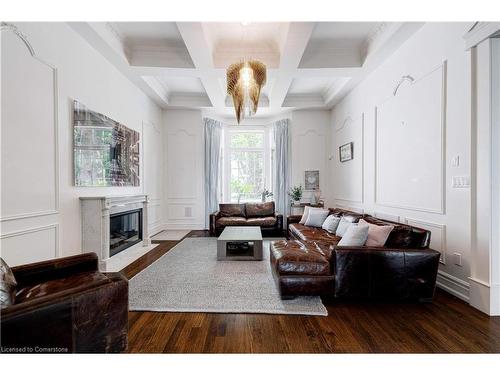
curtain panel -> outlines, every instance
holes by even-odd
[[[209,228],[209,215],[218,210],[218,201],[219,181],[221,149],[222,123],[213,119],[208,118],[204,118],[204,172],[205,178],[204,182],[205,188],[205,228]]]
[[[285,229],[287,224],[287,219],[290,209],[288,193],[289,187],[290,163],[290,148],[289,125],[289,119],[283,119],[273,123],[273,129],[275,145],[275,154],[274,167],[275,175],[273,176],[274,180],[274,195],[276,207],[276,211],[283,214]]]

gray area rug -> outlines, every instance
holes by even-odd
[[[269,241],[264,241],[264,261],[216,261],[216,238],[186,238],[172,249],[129,281],[129,307],[131,311],[194,312],[287,314],[298,315],[328,315],[320,297],[298,297],[292,300],[281,300],[272,275],[269,260]]]

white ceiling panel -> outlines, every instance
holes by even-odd
[[[330,108],[372,70],[382,62],[424,24],[422,23],[347,22],[283,22],[251,23],[229,22],[90,22],[69,24],[134,83],[162,107],[205,107],[223,116],[234,116],[234,109],[227,107],[226,79],[225,75],[226,69],[231,63],[245,59],[258,59],[268,66],[268,80],[262,91],[262,107],[258,112],[258,116],[275,116],[291,107],[309,107]]]

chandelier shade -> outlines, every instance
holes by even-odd
[[[258,104],[261,90],[266,82],[266,66],[262,62],[255,60],[250,60],[231,64],[227,69],[227,93],[232,97],[238,124],[246,115],[251,116],[257,112]]]

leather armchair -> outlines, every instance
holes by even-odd
[[[125,350],[127,346],[128,320],[128,281],[119,273],[102,273],[98,271],[98,258],[94,252],[80,255],[14,267],[12,269],[17,282],[16,303],[1,310],[1,340],[3,349],[28,348],[41,352],[119,352]]]

